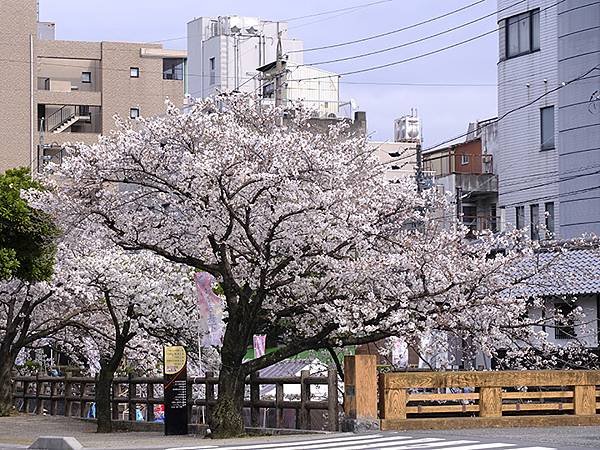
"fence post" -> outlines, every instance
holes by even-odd
[[[212,416],[213,406],[208,402],[215,399],[215,391],[214,384],[208,383],[208,379],[214,377],[214,373],[210,371],[205,373],[205,407],[206,413],[205,420],[208,425],[212,422]]]
[[[30,382],[25,380],[23,382],[23,395],[24,393],[23,402],[24,413],[29,413],[30,411],[30,399],[28,398],[29,394],[30,386]]]
[[[49,412],[52,416],[56,414],[56,403],[55,396],[57,395],[58,381],[56,380],[51,380],[50,383],[50,408]]]
[[[310,370],[302,370],[300,380],[300,409],[298,410],[299,418],[299,429],[309,429],[310,425],[310,411],[307,407],[307,403],[310,399],[310,386],[306,382],[306,378],[310,376]]]
[[[80,412],[80,417],[85,417],[86,401],[84,400],[87,384],[85,381],[81,381],[80,384],[79,402]],[[97,375],[95,378],[97,379]],[[96,385],[95,383],[94,386]]]
[[[283,408],[284,394],[283,383],[276,383],[276,398],[275,402],[276,410],[276,428],[281,428],[283,423],[283,412],[284,412]]]
[[[346,356],[344,362],[345,385],[344,404],[345,418],[343,426],[343,431],[361,431],[379,429],[379,423],[377,413],[377,355],[355,355],[353,356]]]
[[[387,383],[389,378],[388,374],[383,373],[379,375],[379,411],[380,419],[387,420],[401,420],[406,419],[407,393],[407,389],[402,387],[391,386]]]
[[[328,370],[328,413],[329,431],[338,431],[338,377],[337,370],[333,367],[330,366]]]
[[[40,397],[41,392],[42,384],[39,379],[39,372],[37,372],[36,375],[36,414],[39,414],[38,415],[43,413],[43,401]]]
[[[250,387],[250,405],[251,427],[258,427],[259,425],[260,408],[257,405],[260,399],[260,386],[257,382],[257,372],[250,373],[250,381],[249,379]]]
[[[479,417],[502,417],[502,387],[481,387],[479,394]]]
[[[596,415],[596,385],[576,385],[574,388],[574,409],[575,415]]]
[[[70,417],[72,412],[72,404],[70,400],[72,393],[72,383],[70,379],[71,377],[71,372],[65,373],[64,390],[64,408],[66,417]]]
[[[148,382],[146,386],[146,421],[151,422],[155,420],[154,412],[154,403],[150,401],[154,399],[154,383]]]
[[[132,381],[133,376],[130,372],[128,375],[128,396],[127,400],[128,408],[128,421],[136,421],[136,406],[133,400],[135,397],[136,389],[135,385]]]

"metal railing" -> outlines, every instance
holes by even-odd
[[[337,371],[332,368],[323,376],[310,375],[309,371],[302,371],[300,376],[269,378],[254,376],[247,378],[244,405],[248,426],[256,426],[337,431],[339,427],[338,412],[339,408]],[[13,400],[20,411],[29,413],[86,417],[92,417],[95,399],[95,377],[54,377],[36,375],[13,377]],[[114,379],[111,399],[113,419],[153,421],[157,419],[154,406],[163,405],[163,379],[159,377],[122,377]],[[203,377],[191,377],[187,379],[188,391],[188,416],[192,423],[209,423],[212,412],[218,398],[218,377],[209,372]],[[298,397],[284,393],[284,385],[299,385],[300,391]],[[318,385],[327,386],[325,398],[311,393],[311,387]]]
[[[90,116],[90,111],[89,106],[65,105],[44,119],[44,131],[51,132],[57,129],[68,121],[75,117],[86,116]]]

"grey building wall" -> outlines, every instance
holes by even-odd
[[[522,108],[502,119],[498,124],[498,148],[494,157],[495,170],[499,177],[499,206],[504,209],[504,219],[506,223],[514,225],[516,221],[515,207],[525,206],[526,228],[530,225],[529,209],[531,204],[539,204],[541,219],[545,202],[555,202],[555,221],[557,233],[561,212],[558,203],[558,150],[541,150],[540,121],[540,108],[558,105],[558,95],[555,91],[528,107],[521,107],[557,87],[560,83],[557,65],[558,52],[557,31],[557,7],[548,7],[554,4],[555,0],[532,0],[510,7],[515,4],[514,0],[498,0],[498,20],[501,27],[499,43],[500,47],[500,61],[498,65],[498,115],[501,117],[516,108]],[[536,8],[540,8],[540,50],[527,54],[511,58],[506,58],[504,19]]]
[[[560,80],[565,81],[575,79],[595,67],[599,68],[582,80],[568,85],[559,91],[558,127],[559,139],[559,185],[561,217],[561,237],[570,238],[586,233],[600,234],[600,0],[567,0],[559,5],[558,22],[558,71]]]

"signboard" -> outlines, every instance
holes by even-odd
[[[164,346],[163,351],[164,373],[164,411],[165,435],[184,435],[188,434],[188,410],[187,375],[187,355],[184,347],[180,346]]]

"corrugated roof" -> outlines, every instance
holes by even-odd
[[[525,290],[528,295],[538,295],[542,296],[553,295],[571,295],[600,293],[600,248],[573,248],[565,250],[545,251],[538,253],[525,263],[525,270],[531,270],[538,267],[542,270],[526,282],[527,287]]]

